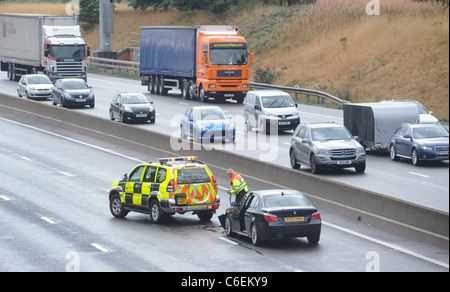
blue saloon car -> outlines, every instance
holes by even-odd
[[[440,124],[402,124],[402,126],[396,130],[391,139],[390,148],[390,156],[393,161],[397,161],[401,158],[411,159],[414,165],[418,165],[423,161],[434,161],[449,160],[449,131]]]
[[[218,106],[196,106],[188,108],[182,119],[180,127],[181,137],[184,139],[191,137],[195,141],[201,142],[207,140],[213,142],[217,140],[223,140],[227,139],[234,142],[236,134],[235,126],[231,118],[225,113],[223,109]]]

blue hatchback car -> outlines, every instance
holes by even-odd
[[[227,139],[234,142],[236,134],[235,126],[231,118],[227,115],[223,109],[218,106],[196,106],[188,108],[182,119],[180,126],[181,137],[184,139],[192,137],[194,141],[203,142],[201,141],[208,140],[212,142],[216,140],[223,140]]]
[[[396,130],[391,139],[390,148],[390,156],[393,161],[398,161],[400,157],[410,159],[414,165],[418,165],[423,161],[434,161],[449,160],[449,131],[440,124],[403,124],[400,128]]]

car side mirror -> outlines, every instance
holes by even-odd
[[[358,142],[360,142],[360,140],[359,136],[354,136],[354,139]]]
[[[254,110],[261,110],[261,109],[260,105],[255,105],[254,108]]]
[[[412,138],[409,134],[405,134],[403,137],[407,139],[411,139]]]
[[[301,139],[301,143],[308,144],[311,142],[310,139],[304,138],[305,139]]]
[[[122,179],[122,181],[128,181],[128,175],[129,174],[125,173]]]

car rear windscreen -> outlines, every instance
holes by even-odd
[[[265,207],[271,208],[284,207],[290,207],[294,206],[309,207],[311,206],[310,202],[302,195],[298,194],[274,194],[276,195],[272,195],[264,196],[264,203]]]
[[[177,172],[177,180],[178,184],[183,184],[204,183],[208,183],[210,182],[210,178],[205,168],[199,167],[201,168],[191,168],[179,169]]]

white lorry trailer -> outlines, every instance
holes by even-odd
[[[87,81],[87,58],[90,54],[90,50],[81,36],[80,27],[76,16],[56,16],[32,14],[0,14],[0,71],[6,71],[10,81],[18,81],[21,76],[27,74],[44,73],[53,81],[57,79],[66,78],[81,78]]]

